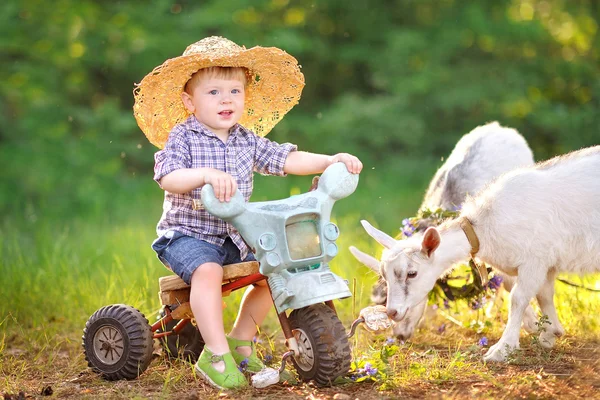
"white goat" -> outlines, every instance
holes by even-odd
[[[469,254],[476,253],[477,258],[509,275],[517,275],[517,283],[511,293],[511,306],[507,325],[499,341],[489,349],[484,357],[485,361],[504,361],[510,352],[519,347],[519,332],[525,309],[535,295],[541,309],[551,324],[540,336],[540,343],[549,348],[553,346],[556,337],[563,334],[564,330],[558,319],[554,303],[554,281],[558,272],[584,273],[600,272],[600,145],[560,156],[534,166],[514,170],[500,177],[475,197],[468,197],[464,204],[459,218],[442,224],[438,229],[431,227],[422,234],[398,241],[373,227],[366,221],[361,221],[368,234],[385,247],[381,262],[355,249],[361,261],[387,278],[388,284],[387,314],[395,321],[401,321],[410,309],[424,300],[439,277],[449,270],[454,263],[468,258]]]
[[[461,206],[467,195],[475,195],[488,183],[502,174],[518,167],[534,165],[533,154],[526,141],[515,129],[503,127],[497,122],[492,122],[475,128],[460,139],[445,162],[438,170],[430,183],[420,209],[429,209],[434,210],[440,208],[447,210],[451,210]]]
[[[475,195],[488,183],[502,174],[518,167],[534,165],[533,154],[526,141],[517,131],[511,128],[503,127],[497,122],[492,122],[475,128],[460,139],[445,162],[437,171],[429,185],[423,200],[420,210],[428,209],[433,210],[440,208],[447,210],[452,210],[461,207],[467,195]],[[393,331],[395,336],[401,340],[406,340],[413,336],[416,327],[423,317],[427,304],[427,297],[422,302],[411,308],[402,320],[394,324]],[[380,280],[373,288],[372,300],[378,304],[386,304],[386,285]],[[524,328],[530,332],[535,330],[537,319],[532,307],[528,307],[524,321]],[[506,290],[510,291],[514,285],[514,278],[502,276]]]

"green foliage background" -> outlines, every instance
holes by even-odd
[[[522,132],[539,160],[600,142],[600,4],[594,0],[125,0],[0,0],[0,357],[0,366],[18,378],[8,390],[17,392],[30,377],[18,373],[6,348],[33,348],[32,354],[45,354],[51,349],[48,363],[22,361],[45,378],[57,349],[69,348],[76,366],[64,373],[69,377],[86,365],[80,347],[81,330],[94,310],[109,303],[133,304],[154,321],[159,306],[156,294],[158,277],[167,274],[150,248],[162,207],[162,191],[152,180],[154,147],[145,138],[132,115],[134,84],[166,59],[180,55],[189,44],[209,35],[222,35],[244,46],[276,46],[297,57],[307,82],[300,102],[268,136],[272,141],[297,143],[302,150],[325,153],[352,152],[365,164],[356,193],[335,205],[334,216],[341,229],[340,250],[352,245],[374,254],[379,248],[364,232],[357,219],[366,218],[390,234],[396,234],[402,219],[415,214],[429,180],[462,135],[493,119]],[[376,277],[344,250],[335,258],[333,268],[352,283],[353,297],[337,307],[346,326],[369,301],[370,288]],[[558,289],[557,302],[562,321],[578,336],[597,336],[598,321],[580,316],[596,313],[595,298]],[[256,177],[253,201],[286,197],[309,188],[310,177]],[[226,319],[233,320],[242,291],[230,297]],[[277,320],[272,312],[264,332],[277,333]],[[460,313],[467,321],[472,314]]]
[[[358,155],[366,165],[355,201],[342,206],[342,211],[372,216],[387,230],[397,227],[401,217],[414,213],[429,179],[462,134],[493,119],[519,130],[529,142],[538,160],[571,150],[600,143],[600,12],[598,2],[590,0],[386,0],[349,2],[345,0],[218,0],[79,1],[5,0],[0,6],[0,156],[3,165],[0,183],[0,211],[34,226],[41,218],[125,218],[131,214],[141,214],[155,223],[160,214],[161,192],[151,179],[154,149],[145,138],[132,117],[133,84],[166,59],[180,55],[188,44],[210,35],[222,35],[244,46],[277,46],[297,57],[307,80],[302,100],[268,136],[278,142],[291,141],[308,151],[330,153],[345,151]],[[309,185],[301,180],[258,180],[255,199],[287,196],[294,186]]]

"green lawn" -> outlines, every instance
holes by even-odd
[[[123,303],[137,307],[153,322],[160,307],[158,297],[158,278],[169,273],[156,258],[150,247],[160,209],[160,191],[148,188],[148,201],[125,204],[102,216],[64,220],[49,217],[25,220],[17,217],[6,217],[0,226],[0,258],[2,274],[0,310],[0,392],[13,393],[23,390],[28,393],[38,392],[44,382],[52,382],[59,396],[111,394],[118,398],[162,398],[190,387],[203,387],[185,363],[169,364],[162,357],[154,361],[142,377],[130,383],[107,383],[90,373],[83,358],[81,347],[82,330],[91,313],[106,304]],[[506,317],[506,301],[490,301],[486,309],[472,311],[464,304],[454,304],[427,321],[410,344],[386,344],[387,335],[373,336],[361,330],[352,340],[354,368],[362,368],[367,361],[378,368],[378,373],[361,384],[353,383],[334,390],[363,391],[361,398],[378,398],[379,393],[423,393],[435,393],[442,388],[458,388],[456,393],[471,393],[460,382],[480,382],[486,389],[483,393],[493,393],[499,385],[513,384],[517,391],[528,393],[532,382],[546,382],[561,375],[544,375],[539,369],[568,365],[571,370],[583,367],[574,360],[588,352],[586,345],[596,349],[600,340],[600,295],[557,283],[557,307],[568,336],[557,341],[557,349],[547,353],[536,346],[535,337],[523,335],[521,352],[515,356],[512,367],[484,365],[480,359],[484,349],[476,344],[484,335],[492,345],[500,336]],[[334,218],[341,231],[339,242],[340,254],[332,261],[332,269],[350,282],[353,298],[337,301],[336,306],[341,320],[347,328],[361,308],[368,305],[371,287],[376,279],[375,274],[354,260],[347,249],[351,244],[375,255],[380,251],[379,246],[363,232],[358,220],[367,219],[394,235],[402,218],[413,214],[420,202],[420,188],[404,191],[404,196],[398,190],[376,196],[369,192],[368,174],[362,174],[359,189],[351,198],[340,201],[334,209]],[[261,330],[262,352],[273,353],[276,361],[283,352],[283,337],[273,310]],[[283,192],[276,178],[261,178],[257,183],[256,200],[265,200],[261,193],[270,192],[275,199],[297,192],[309,184],[310,178],[296,178]],[[242,291],[227,297],[226,324],[232,323]],[[599,383],[600,371],[593,365],[583,372],[592,386]],[[600,287],[600,277],[594,276],[582,280],[586,285]],[[305,398],[310,387],[300,385],[294,389],[299,398]],[[217,396],[216,392],[203,388],[205,396]],[[325,399],[335,392],[321,391]],[[577,394],[585,397],[587,385]],[[83,378],[76,388],[72,381]],[[578,277],[568,277],[577,282],[582,282]],[[275,399],[284,392],[276,392]]]

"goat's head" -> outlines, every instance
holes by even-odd
[[[435,265],[434,253],[440,243],[440,236],[437,230],[432,227],[427,229],[424,234],[417,234],[406,240],[397,240],[370,225],[366,220],[361,221],[366,232],[385,248],[380,261],[354,247],[350,247],[350,251],[359,261],[380,274],[387,283],[387,301],[386,305],[388,316],[395,321],[402,321],[408,314],[411,308],[419,308],[426,299],[428,294],[432,289],[441,272],[440,267]],[[423,307],[419,311],[422,316]]]

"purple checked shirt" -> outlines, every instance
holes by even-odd
[[[258,136],[251,131],[238,124],[232,128],[228,140],[224,143],[192,115],[184,122],[175,126],[170,133],[165,147],[155,154],[154,180],[160,184],[162,177],[180,168],[214,168],[228,173],[237,180],[238,189],[248,202],[253,188],[253,171],[266,175],[286,176],[283,170],[287,155],[298,148],[290,143],[279,144]],[[240,250],[241,260],[245,259],[249,250],[238,231],[230,224],[211,215],[204,209],[194,209],[194,200],[200,201],[201,187],[184,194],[178,194],[165,191],[162,216],[157,226],[157,233],[159,237],[172,230],[221,246],[228,235]]]

